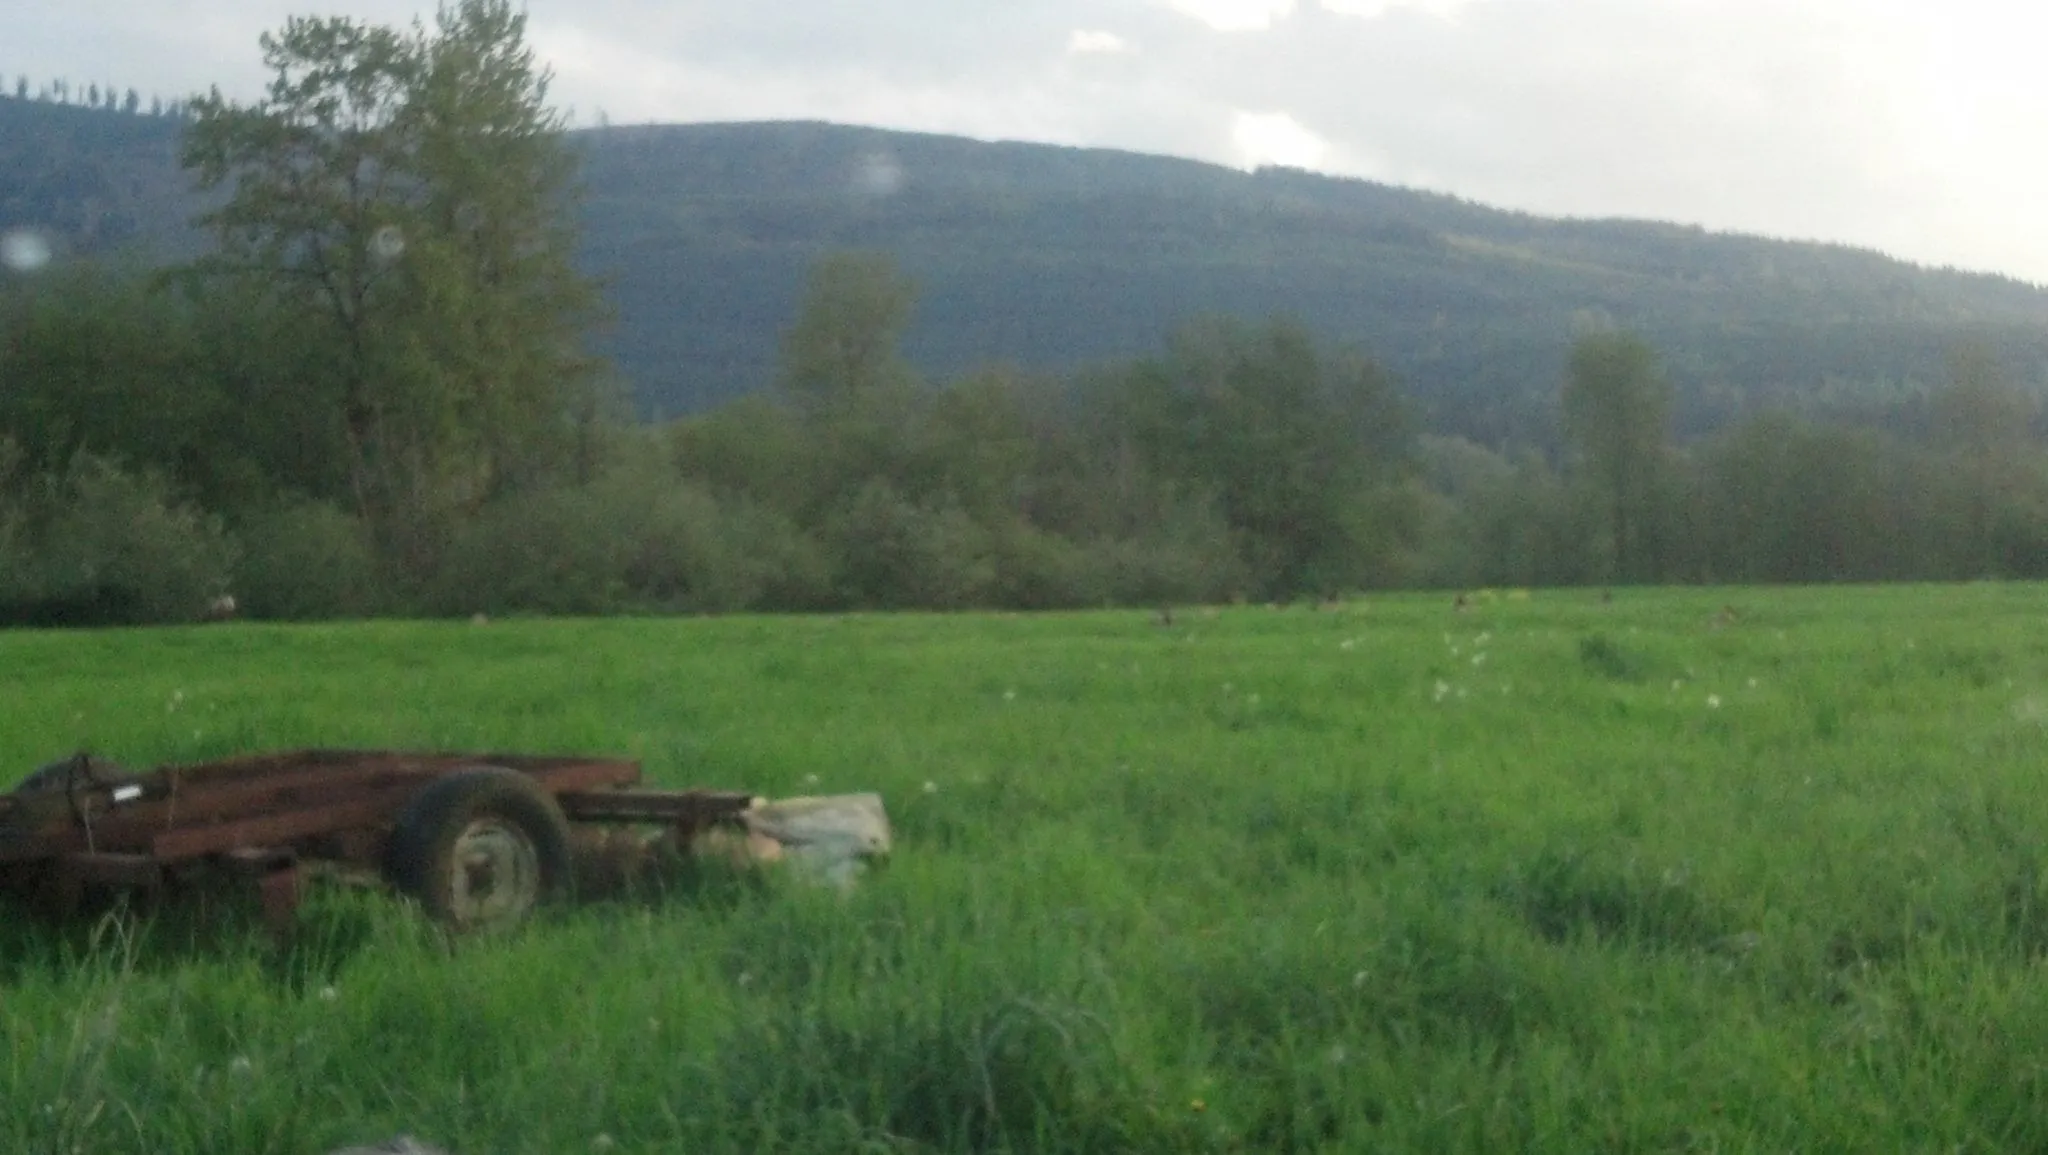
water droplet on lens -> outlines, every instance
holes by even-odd
[[[0,235],[0,263],[12,271],[30,273],[40,270],[51,261],[53,254],[50,242],[41,232],[31,229],[12,229]]]
[[[396,225],[387,225],[379,228],[372,236],[370,245],[373,255],[382,260],[393,260],[402,255],[405,249],[405,239],[401,230]]]
[[[905,173],[901,163],[893,156],[883,151],[865,155],[859,163],[854,179],[854,184],[857,191],[870,196],[887,197],[901,190],[905,182]]]

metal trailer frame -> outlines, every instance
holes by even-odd
[[[89,890],[154,892],[191,875],[221,868],[254,883],[266,923],[281,937],[290,933],[309,873],[370,873],[420,899],[430,915],[457,930],[494,929],[521,921],[542,901],[572,888],[571,824],[618,824],[662,827],[682,845],[714,827],[744,828],[741,817],[757,799],[731,791],[642,789],[639,762],[605,757],[411,752],[390,750],[299,749],[128,772],[84,753],[42,768],[0,801],[0,891],[13,891],[60,915],[75,911]]]

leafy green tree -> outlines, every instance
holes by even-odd
[[[1653,580],[1659,576],[1658,505],[1667,477],[1667,438],[1673,393],[1658,366],[1655,352],[1643,339],[1626,333],[1599,333],[1580,337],[1571,350],[1561,398],[1565,431],[1591,484],[1604,515],[1600,519],[1609,538],[1614,576],[1626,581]]]
[[[1166,359],[1135,367],[1111,408],[1155,471],[1211,497],[1230,526],[1257,597],[1329,592],[1389,580],[1390,564],[1412,527],[1399,482],[1405,470],[1410,434],[1390,377],[1366,359],[1325,356],[1302,327],[1280,320],[1255,328],[1223,320],[1187,326],[1174,336]]]
[[[2022,557],[2039,551],[2044,468],[2034,428],[2039,412],[2038,399],[2016,387],[1995,355],[1981,344],[1963,344],[1949,351],[1946,382],[1931,398],[1933,444],[1948,470],[1950,551],[1956,577],[2016,576],[2028,567]]]
[[[899,352],[899,342],[908,324],[915,299],[915,287],[887,254],[857,251],[830,253],[812,268],[796,320],[783,336],[781,382],[791,394],[818,403],[900,386],[914,378]]]
[[[1701,553],[1694,566],[1700,578],[1722,582],[1815,582],[1927,576],[1914,543],[1927,544],[1926,526],[1916,525],[1913,489],[1923,488],[1905,449],[1868,432],[1813,424],[1778,413],[1765,413],[1712,440],[1699,453],[1697,483],[1701,518],[1692,537]]]
[[[462,0],[440,8],[433,33],[417,25],[409,32],[337,18],[295,18],[260,42],[273,79],[263,100],[245,107],[214,93],[194,101],[182,158],[204,189],[225,195],[201,220],[217,235],[220,252],[195,268],[251,283],[302,319],[295,332],[309,356],[302,403],[332,414],[345,446],[350,501],[390,546],[407,549],[406,529],[476,505],[493,492],[556,468],[572,452],[576,420],[589,416],[595,366],[580,348],[580,336],[596,315],[596,292],[573,267],[573,162],[562,141],[562,121],[545,104],[548,79],[523,43],[525,18],[503,0]]]
[[[910,477],[914,435],[924,401],[922,384],[899,353],[899,342],[914,303],[915,288],[887,255],[864,251],[828,254],[812,268],[796,319],[783,336],[781,386],[802,416],[816,461],[806,472],[813,483],[805,518],[814,521],[845,496],[876,478],[888,482],[892,492],[914,487]]]

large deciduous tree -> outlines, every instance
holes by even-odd
[[[594,413],[595,367],[581,349],[581,335],[596,316],[598,295],[572,265],[574,169],[559,116],[546,105],[548,78],[524,43],[524,17],[505,0],[460,0],[439,10],[434,26],[402,30],[335,17],[295,17],[260,42],[273,78],[262,101],[243,106],[214,93],[193,102],[183,158],[203,189],[221,194],[202,222],[216,234],[220,249],[197,269],[244,279],[302,319],[294,334],[314,354],[298,363],[321,368],[291,382],[306,404],[331,411],[346,447],[348,499],[400,549],[412,530],[553,467],[571,452],[575,422]]]
[[[1600,501],[1616,576],[1624,580],[1654,580],[1657,575],[1656,511],[1667,462],[1666,436],[1670,421],[1673,393],[1658,367],[1655,351],[1641,338],[1625,333],[1598,333],[1580,337],[1571,350],[1561,397],[1565,431]]]
[[[1404,483],[1411,435],[1393,381],[1369,359],[1325,354],[1300,325],[1280,319],[1259,327],[1212,319],[1177,331],[1167,358],[1138,365],[1111,386],[1111,396],[1101,399],[1103,424],[1129,440],[1155,475],[1175,479],[1185,492],[1209,495],[1229,526],[1253,594],[1274,599],[1390,582],[1413,525],[1414,510]]]

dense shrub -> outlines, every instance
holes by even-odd
[[[0,505],[0,620],[29,625],[94,625],[189,621],[204,615],[211,600],[225,591],[236,552],[218,519],[179,501],[161,476],[130,472],[105,459],[79,453],[61,473],[19,476]]]
[[[1222,519],[1203,507],[1188,505],[1179,508],[1144,535],[1093,542],[1087,548],[1106,600],[1119,604],[1144,604],[1214,602],[1227,600],[1247,589],[1248,576]]]
[[[622,609],[626,602],[624,580],[633,535],[644,511],[607,508],[593,487],[549,487],[526,492],[489,504],[452,536],[427,594],[429,608],[450,614],[525,612],[540,614],[596,614]]]
[[[821,533],[836,562],[838,594],[849,604],[889,609],[904,608],[956,609],[988,604],[997,578],[989,533],[956,505],[927,506],[911,503],[886,482],[872,479],[833,512]]]
[[[820,549],[783,516],[738,497],[720,501],[700,485],[682,479],[645,445],[627,445],[604,473],[584,484],[535,488],[491,502],[453,535],[428,597],[429,608],[445,613],[506,612],[593,614],[625,610],[724,612],[758,608],[814,608],[830,600],[830,573]]]
[[[1020,519],[1003,524],[992,531],[991,543],[995,574],[990,598],[1005,609],[1038,610],[1099,606],[1107,600],[1106,568],[1077,543],[1041,530]]]
[[[383,602],[378,564],[367,529],[358,519],[329,504],[309,501],[268,507],[243,515],[234,528],[242,550],[234,572],[234,593],[242,610],[255,617],[298,620],[364,616],[375,612]]]

